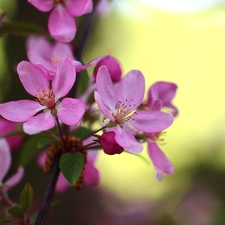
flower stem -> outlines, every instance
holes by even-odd
[[[0,192],[0,197],[5,203],[7,205],[10,207],[12,207],[11,201],[6,197],[4,193]]]
[[[92,136],[102,130],[106,128],[108,126],[103,126],[105,127],[102,127],[99,129],[90,134],[85,137],[81,139],[82,141],[90,137],[91,136]]]
[[[56,120],[58,127],[61,139],[63,148],[63,153],[67,152],[66,151],[66,145],[64,137],[63,139],[63,134],[61,128],[58,118],[56,118]]]
[[[53,195],[54,191],[57,181],[60,171],[59,167],[59,163],[61,152],[59,152],[55,157],[55,159],[53,163],[52,168],[49,179],[46,189],[44,197],[37,219],[35,223],[35,225],[45,225],[48,213]],[[87,30],[82,33],[80,41],[81,39],[82,41],[78,43],[79,47],[79,50],[76,56],[77,60],[81,61],[82,51],[83,53],[85,43],[87,39],[91,25],[91,21],[93,18],[93,16],[96,4],[98,0],[94,5],[93,11],[89,14],[87,19],[85,22],[84,30]],[[74,94],[76,97],[76,91],[77,87],[74,85],[72,89],[71,89],[69,93],[69,97],[74,97]],[[63,148],[67,148],[66,147],[63,139]],[[62,135],[62,138],[64,134],[59,134]],[[77,83],[79,82],[75,82],[75,84]],[[62,133],[61,128],[60,131]]]
[[[60,151],[55,157],[51,171],[48,183],[46,189],[46,190],[42,203],[35,225],[45,225],[45,224],[50,206],[54,191],[56,185],[60,170],[59,167],[59,165]]]
[[[26,37],[32,35],[36,35],[45,36],[48,38],[52,39],[52,38],[48,32],[48,31],[40,27],[35,24],[24,22],[20,22],[16,21],[18,22],[5,22],[0,28],[0,36],[2,36],[5,34],[15,35],[20,36],[24,36]]]

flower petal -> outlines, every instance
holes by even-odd
[[[41,110],[45,109],[47,107],[41,105],[37,102],[30,100],[20,100],[16,101],[13,101],[5,103],[0,104],[0,115],[1,115],[6,119],[15,122],[24,122],[31,117]]]
[[[10,149],[8,144],[5,139],[1,138],[0,141],[0,186],[2,182],[9,169],[11,164],[11,160]]]
[[[167,82],[155,82],[157,83],[153,84],[149,90],[148,97],[149,95],[149,100],[154,99],[152,100],[156,100],[158,99],[162,100],[164,104],[166,104],[170,102],[174,97],[176,93],[177,87],[177,85],[173,83]]]
[[[67,125],[75,125],[79,122],[80,122],[85,112],[85,104],[80,99],[64,98],[60,104],[56,106],[57,111],[57,115],[61,122],[65,123]]]
[[[23,167],[19,167],[16,173],[12,175],[9,179],[6,180],[5,184],[6,186],[4,188],[5,192],[7,189],[7,191],[11,188],[17,184],[21,181],[24,174],[24,169]]]
[[[50,58],[49,57],[49,61],[45,60],[46,59],[41,58],[41,56],[34,52],[30,52],[26,53],[28,54],[28,59],[34,64],[38,67],[45,73],[48,80],[51,80],[53,74],[54,77],[55,73],[55,69],[50,62]],[[34,63],[35,62],[37,63]]]
[[[52,46],[50,42],[45,38],[43,37],[31,36],[27,39],[26,46],[28,52],[33,52],[40,56],[43,60],[50,61],[51,54],[52,50]],[[36,62],[29,59],[31,63],[36,64]]]
[[[47,112],[43,113],[41,113],[29,119],[23,124],[23,128],[26,133],[32,135],[32,134],[36,134],[43,131],[48,130],[54,127],[55,125],[55,120],[50,111],[49,109]]]
[[[33,5],[39,10],[43,12],[47,12],[51,10],[53,6],[53,2],[55,1],[52,0],[28,0],[29,3]]]
[[[104,116],[104,117],[108,118],[112,121],[114,121],[114,117],[112,115],[110,110],[102,101],[102,100],[99,95],[98,92],[95,91],[94,93],[94,97],[99,109]]]
[[[17,123],[9,121],[3,118],[0,118],[0,136],[2,136],[14,131],[16,131],[18,127],[17,125],[18,125]],[[7,141],[10,147],[11,151],[14,150],[20,146],[22,146],[21,145],[23,141],[23,135],[14,135],[6,137],[6,141]]]
[[[68,94],[74,83],[76,78],[76,72],[72,62],[69,58],[64,58],[58,63],[57,67],[56,74],[52,82],[52,86],[53,92],[55,95],[55,101],[56,101],[60,98]]]
[[[110,110],[114,112],[116,107],[117,101],[115,89],[113,84],[108,70],[106,66],[103,66],[99,68],[96,80],[96,85],[97,91],[101,100]]]
[[[162,106],[170,108],[173,110],[173,114],[175,117],[178,113],[178,111],[177,109],[171,102],[175,95],[176,94],[177,86],[176,84],[168,82],[156,82],[156,83],[152,85],[148,92],[148,100],[146,105],[152,108],[155,103],[156,100],[160,100],[162,102]]]
[[[61,42],[69,42],[73,40],[75,36],[76,31],[76,27],[75,20],[72,16],[68,14],[65,8],[63,8],[59,3],[58,5],[51,13],[49,17],[48,24],[48,28],[51,35],[54,38],[58,41]]]
[[[52,52],[51,57],[50,57],[53,64],[56,66],[61,59],[65,57],[72,59],[70,60],[75,60],[73,56],[72,50],[70,45],[65,43],[61,43],[57,42],[54,46]]]
[[[171,114],[159,111],[138,111],[137,113],[133,114],[132,118],[133,118],[132,122],[130,124],[135,128],[140,131],[152,133],[161,131],[169,127],[173,122],[174,118]]]
[[[151,109],[151,110],[158,111],[160,111],[162,107],[163,103],[160,99],[155,100],[152,104]]]
[[[33,96],[35,96],[35,98],[38,94],[42,94],[42,90],[43,91],[48,94],[49,92],[49,81],[47,75],[38,67],[29,62],[25,61],[23,61],[19,63],[17,67],[17,71],[19,75],[20,80],[24,87],[27,92]]]
[[[71,186],[65,178],[61,172],[60,173],[56,184],[55,191],[59,193],[65,192],[70,186],[71,188]]]
[[[172,175],[173,173],[173,166],[171,162],[170,162],[166,156],[161,150],[156,143],[148,141],[148,152],[151,159],[157,171],[157,175],[156,176],[159,181],[163,180],[162,179],[163,173],[166,173]]]
[[[126,150],[132,153],[140,153],[143,149],[142,145],[138,143],[134,137],[131,133],[127,132],[123,129],[118,126],[117,125],[114,129],[115,134],[115,138],[116,142]]]
[[[110,55],[106,55],[95,59],[91,61],[86,64],[83,65],[77,61],[75,62],[74,62],[76,69],[77,72],[79,72],[88,68],[91,66],[95,65],[96,64],[102,60],[106,59],[110,57]],[[95,76],[96,77],[97,75],[97,70]],[[101,64],[98,68],[98,70],[100,66],[102,66]]]
[[[130,106],[128,107],[132,110],[137,108],[142,102],[144,96],[145,86],[145,82],[143,74],[138,70],[131,70],[126,74],[118,85],[116,89],[117,91],[117,95],[118,101],[120,101],[123,103],[127,103],[125,104]]]
[[[71,1],[66,0],[66,9],[67,11],[70,15],[78,17],[83,15],[84,14],[91,12],[93,8],[92,0],[69,0]]]

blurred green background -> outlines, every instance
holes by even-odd
[[[66,215],[68,219],[65,224],[111,224],[115,225],[130,224],[155,224],[210,225],[225,224],[224,208],[225,170],[225,77],[225,4],[216,4],[202,10],[188,12],[170,11],[155,8],[136,0],[117,1],[107,13],[98,18],[89,38],[84,55],[84,62],[87,62],[99,56],[106,54],[111,54],[119,59],[122,65],[124,74],[133,69],[140,69],[146,77],[146,88],[157,81],[165,81],[174,82],[179,86],[174,102],[180,112],[174,123],[167,131],[165,137],[165,143],[161,147],[175,167],[173,176],[164,176],[162,183],[156,180],[154,167],[135,156],[127,154],[109,156],[101,153],[96,163],[101,175],[100,185],[92,190],[70,191],[55,198],[61,202],[54,207],[50,217],[50,224],[63,224],[63,219],[56,213],[67,205]],[[15,71],[16,64],[23,60],[27,60],[25,48],[25,38],[5,35],[0,41],[0,76],[1,94],[0,98],[2,102],[28,97],[20,84]],[[41,13],[24,0],[0,0],[0,9],[7,12],[6,17],[13,20],[34,22],[45,27],[47,23],[48,13]],[[43,179],[41,170],[30,165],[26,176],[23,181],[25,183],[30,180],[40,199],[46,186],[47,175]],[[32,177],[33,173],[40,178],[39,182]],[[11,196],[17,196],[19,191],[15,189]],[[148,158],[145,150],[142,155]],[[73,219],[70,215],[76,212]],[[85,217],[87,212],[89,218]]]

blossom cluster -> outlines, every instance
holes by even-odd
[[[0,114],[2,118],[0,126],[5,126],[3,136],[14,130],[18,131],[17,126],[21,126],[25,135],[37,135],[43,132],[52,142],[45,145],[37,160],[40,167],[51,167],[56,155],[60,155],[60,166],[61,172],[56,187],[56,191],[63,192],[71,185],[80,188],[80,183],[89,186],[97,185],[99,181],[99,172],[95,166],[95,162],[98,152],[102,150],[107,155],[121,154],[125,151],[131,154],[140,154],[143,150],[143,143],[147,143],[148,154],[156,170],[156,176],[158,180],[162,180],[163,174],[173,174],[173,165],[160,148],[160,142],[163,131],[172,125],[174,119],[178,114],[178,110],[172,101],[176,93],[177,87],[174,83],[159,81],[146,90],[145,83],[145,78],[141,71],[134,69],[123,75],[121,64],[118,59],[110,55],[98,57],[85,65],[74,57],[74,49],[71,43],[76,34],[76,24],[74,18],[89,13],[93,10],[93,4],[91,0],[27,0],[39,10],[43,12],[51,11],[48,22],[49,33],[56,40],[52,41],[42,36],[29,36],[26,43],[28,61],[22,61],[17,66],[17,72],[24,89],[32,96],[33,100],[24,99],[0,104]],[[2,190],[6,191],[22,179],[24,170],[21,166],[13,177],[5,181],[3,179],[8,171],[11,163],[10,138],[14,138],[14,144],[18,142],[17,147],[22,145],[23,139],[19,135],[0,139],[0,183]],[[68,154],[74,162],[73,153],[77,153],[83,164],[75,181],[72,175],[68,173],[67,165],[71,161],[64,156]],[[75,94],[74,89],[82,83],[88,67],[93,67],[86,86],[81,94]],[[145,100],[145,91],[149,91]],[[101,5],[107,3],[101,0]],[[85,135],[79,135],[85,130]],[[62,160],[67,160],[64,165]]]
[[[0,104],[0,112],[1,116],[8,120],[15,122],[23,122],[23,126],[24,132],[31,135],[54,128],[56,124],[56,118],[62,123],[70,126],[74,126],[82,123],[82,119],[85,113],[94,113],[89,109],[95,107],[95,101],[99,110],[99,119],[102,114],[102,125],[104,129],[103,133],[98,137],[98,141],[106,154],[111,154],[121,153],[125,150],[134,154],[142,152],[143,147],[141,142],[146,141],[148,144],[148,153],[157,171],[157,179],[161,181],[163,173],[173,174],[173,167],[171,163],[160,149],[157,143],[161,132],[172,124],[174,117],[178,114],[178,110],[171,102],[175,94],[177,86],[175,84],[166,82],[157,82],[149,89],[147,102],[144,100],[145,88],[145,79],[143,74],[138,70],[131,70],[122,78],[122,70],[118,60],[111,56],[100,57],[85,65],[83,65],[74,58],[69,44],[55,42],[54,46],[44,38],[30,37],[27,42],[27,50],[29,61],[23,61],[18,64],[17,70],[20,80],[26,91],[34,97],[34,101],[30,100],[19,100]],[[80,98],[71,98],[65,97],[69,92],[76,80],[76,73],[92,65],[96,65],[91,80],[88,93],[94,90],[94,101],[88,106],[84,96]],[[165,107],[171,109],[171,113],[160,110]]]

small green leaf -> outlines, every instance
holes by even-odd
[[[21,209],[24,210],[22,211],[26,213],[30,208],[32,204],[33,200],[33,190],[30,184],[28,183],[27,183],[24,188],[20,196],[20,201]]]
[[[20,206],[16,205],[8,209],[7,210],[10,215],[18,219],[23,219],[24,217],[24,213]]]
[[[0,219],[0,225],[2,225],[6,224],[10,222],[8,219]]]
[[[38,214],[38,212],[36,212],[32,215],[31,216],[30,218],[32,222],[30,223],[33,225],[35,224]]]
[[[83,153],[77,152],[73,153],[67,153],[62,155],[60,161],[60,168],[62,173],[68,182],[73,186],[75,186],[78,179],[83,169],[84,163],[84,158],[82,154]]]

